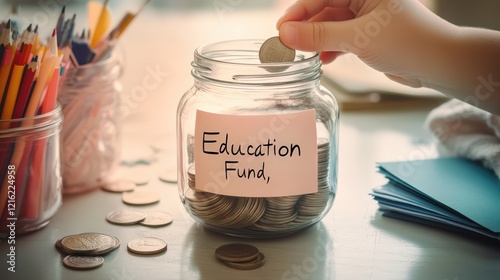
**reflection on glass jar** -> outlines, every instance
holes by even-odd
[[[60,84],[58,99],[63,108],[64,122],[61,134],[62,144],[62,159],[63,193],[76,193],[93,189],[106,182],[119,164],[121,148],[120,135],[120,119],[119,108],[120,96],[122,89],[119,79],[121,75],[121,63],[115,54],[106,60],[77,67],[72,67],[67,70]]]
[[[199,48],[195,51],[192,74],[194,78],[194,85],[181,99],[178,109],[178,183],[180,197],[186,209],[195,220],[210,229],[230,235],[261,238],[287,235],[317,223],[326,215],[332,205],[337,187],[338,105],[332,94],[320,85],[321,65],[318,54],[299,52],[294,62],[263,64],[259,63],[258,54],[262,41],[243,40],[222,42]]]
[[[6,120],[0,120],[0,171],[1,182],[0,193],[0,224],[0,238],[33,231],[41,228],[47,225],[62,203],[61,184],[59,133],[61,129],[62,119],[61,107],[57,106],[55,110],[48,113],[29,118]]]

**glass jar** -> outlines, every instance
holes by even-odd
[[[60,83],[58,99],[63,108],[64,122],[61,134],[62,144],[62,161],[63,193],[77,193],[91,190],[105,183],[119,165],[121,149],[120,132],[120,97],[122,90],[120,79],[122,67],[118,55],[114,54],[105,60],[67,69]]]
[[[60,207],[62,203],[61,185],[59,133],[61,129],[62,119],[61,107],[57,106],[54,110],[48,113],[28,118],[5,120],[0,120],[0,170],[1,183],[0,192],[0,213],[1,217],[0,238],[33,231],[41,228],[48,224],[50,220]]]
[[[278,237],[296,232],[320,221],[331,208],[337,188],[338,105],[333,95],[320,84],[321,62],[317,53],[298,52],[294,62],[260,64],[258,56],[259,49],[263,41],[253,40],[240,40],[215,43],[196,49],[192,65],[193,87],[185,93],[180,101],[177,114],[178,160],[178,187],[181,200],[187,211],[197,222],[212,230],[234,236],[256,238]]]

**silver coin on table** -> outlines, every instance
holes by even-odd
[[[71,254],[84,254],[93,252],[100,249],[114,246],[115,242],[115,239],[109,235],[97,233],[80,233],[82,234],[71,235],[64,237],[61,241],[61,246],[64,251]]]
[[[122,193],[122,201],[127,204],[134,205],[146,205],[155,203],[159,201],[160,197],[158,193],[151,190],[143,189],[135,189],[134,191],[130,192],[126,192]]]
[[[230,243],[218,247],[215,251],[216,258],[222,261],[233,262],[244,262],[251,261],[255,259],[259,256],[259,250],[254,246],[249,244],[241,243]]]
[[[265,260],[265,256],[261,253],[259,253],[259,255],[253,260],[245,262],[235,262],[223,261],[223,262],[226,266],[240,270],[249,270],[256,269],[264,265]]]
[[[164,226],[169,224],[173,221],[172,217],[169,213],[162,211],[149,211],[145,214],[147,214],[146,218],[142,221],[139,223],[142,225],[154,227]]]
[[[167,250],[167,243],[163,240],[158,238],[152,237],[143,237],[141,238],[137,238],[132,240],[128,242],[127,247],[130,252],[142,255],[148,255],[157,254],[163,252]]]
[[[105,184],[101,186],[101,189],[106,190],[104,191],[119,193],[125,192],[132,191],[136,188],[136,183],[132,181],[124,180],[118,180],[120,181],[116,181]]]
[[[131,210],[126,209],[122,210],[119,210],[113,211],[109,213],[108,214],[106,218],[108,222],[115,224],[122,225],[129,225],[136,224],[144,220],[147,216],[148,215],[144,212],[139,210]]]
[[[79,256],[67,255],[63,260],[63,264],[67,267],[73,269],[82,270],[93,269],[102,266],[103,262],[104,262],[104,258],[100,256]]]
[[[163,169],[159,175],[159,180],[166,183],[176,183],[177,181],[177,167],[175,166]]]
[[[295,58],[295,50],[291,49],[286,46],[280,41],[279,37],[275,36],[277,37],[272,37],[266,40],[262,45],[259,51],[259,59],[261,63],[272,63],[289,62],[293,62]]]

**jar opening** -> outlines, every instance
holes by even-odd
[[[319,79],[321,72],[320,70],[321,64],[318,53],[297,51],[295,60],[292,62],[268,63],[262,64],[259,59],[259,50],[264,40],[236,40],[219,42],[197,48],[194,55],[192,75],[197,79],[211,80],[219,82],[245,84],[285,84]]]
[[[54,132],[58,132],[62,123],[63,119],[62,112],[62,108],[58,102],[54,110],[47,113],[31,117],[15,119],[5,120],[0,120],[0,124],[7,128],[0,130],[0,143],[4,139],[11,139],[12,137],[16,137],[28,134],[36,134],[43,131],[50,131],[55,128]]]

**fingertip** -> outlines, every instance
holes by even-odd
[[[342,54],[342,52],[334,51],[324,51],[320,53],[320,60],[321,60],[323,64],[327,64],[333,62],[338,56]]]
[[[276,24],[276,29],[278,30],[280,29],[282,24],[288,21],[298,21],[303,20],[305,16],[304,13],[304,8],[297,2],[295,2],[295,3],[288,7],[281,17],[278,20]]]
[[[286,45],[291,48],[295,48],[294,47],[298,40],[298,29],[295,22],[285,22],[280,26],[279,31],[279,36],[281,41]]]

